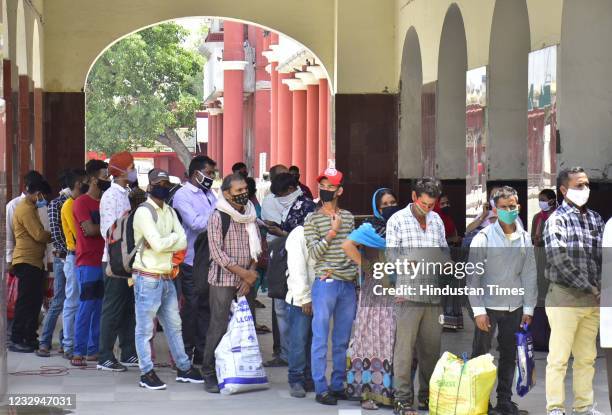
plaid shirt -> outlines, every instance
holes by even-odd
[[[386,227],[386,249],[387,260],[393,262],[397,260],[404,261],[405,259],[419,262],[423,259],[427,262],[444,261],[449,260],[447,249],[448,247],[445,234],[444,223],[438,214],[434,212],[429,212],[426,217],[426,228],[422,229],[417,219],[413,214],[411,209],[412,203],[395,214],[388,221]],[[416,288],[416,294],[409,296],[409,300],[420,303],[429,303],[436,304],[440,301],[439,297],[434,295],[420,294],[420,287],[428,285],[439,286],[439,276],[425,275],[418,275],[414,276],[402,274],[398,275],[397,286],[404,285]],[[428,248],[442,248],[442,251],[433,250]]]
[[[565,286],[592,293],[593,288],[599,289],[601,280],[602,251],[601,251],[604,222],[598,213],[588,209],[584,213],[565,202],[550,216],[546,223],[543,234],[547,259],[545,277],[550,281]]]
[[[68,198],[69,196],[62,194],[50,202],[48,211],[50,228],[53,246],[54,250],[59,254],[67,255],[67,247],[60,216],[61,208]]]
[[[228,270],[227,267],[236,265],[246,269],[248,269],[252,261],[249,245],[249,237],[247,231],[247,225],[231,220],[227,233],[224,241],[222,231],[222,223],[219,210],[215,210],[211,215],[208,221],[208,237],[211,262],[209,270],[208,280],[211,286],[237,287],[240,281],[240,277]]]

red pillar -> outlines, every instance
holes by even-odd
[[[319,118],[319,86],[315,84],[309,84],[307,87],[307,115],[306,138],[306,170],[302,174],[308,187],[312,190],[318,188],[316,178],[320,172],[318,164],[319,160],[318,126]]]
[[[14,157],[13,150],[13,129],[14,119],[13,96],[11,72],[11,60],[3,59],[3,89],[5,104],[5,113],[0,115],[4,115],[4,125],[0,134],[0,139],[2,140],[0,153],[3,158],[0,163],[0,171],[5,171],[6,195],[6,201],[11,200],[13,195],[13,161]],[[0,183],[0,192],[4,184]]]
[[[223,134],[223,130],[224,118],[223,113],[219,113],[219,114],[215,116],[216,122],[217,132],[215,138],[216,157],[215,160],[217,162],[217,166],[222,175],[224,163],[223,164],[224,145]],[[231,169],[231,164],[229,168]]]
[[[291,143],[292,147],[291,160],[291,164],[297,166],[301,172],[305,172],[306,168],[306,112],[307,97],[306,96],[306,88],[301,81],[297,80],[292,80],[290,88],[292,92],[292,139]]]
[[[329,148],[328,125],[328,101],[329,97],[328,86],[328,82],[326,78],[319,79],[319,122],[318,126],[319,152],[319,159],[318,163],[320,172],[327,168],[327,160]]]
[[[18,106],[18,134],[19,172],[20,190],[24,189],[23,177],[30,169],[31,152],[30,151],[30,114],[29,79],[27,75],[19,75]]]
[[[279,77],[278,71],[276,70],[278,63],[274,61],[270,63],[271,67],[271,112],[270,116],[271,128],[270,157],[270,161],[269,165],[272,166],[278,163],[278,132],[279,122],[278,115]]]
[[[223,54],[224,62],[224,86],[223,99],[224,113],[229,122],[223,123],[223,175],[231,173],[231,166],[235,163],[244,159],[243,118],[243,72],[245,67],[243,46],[244,34],[243,24],[235,22],[224,21],[224,50]]]
[[[291,163],[292,153],[292,96],[288,86],[282,83],[283,80],[292,78],[292,74],[286,73],[279,73],[278,78],[278,145],[277,164],[282,164],[289,167]]]

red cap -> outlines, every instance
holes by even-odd
[[[342,184],[343,178],[343,174],[339,171],[334,168],[328,168],[320,174],[317,178],[317,182],[319,182],[323,179],[326,178],[331,184],[335,186],[339,186]]]

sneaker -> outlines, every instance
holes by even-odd
[[[298,383],[290,385],[290,396],[294,397],[295,398],[302,398],[306,397],[306,393],[305,389],[301,384]]]
[[[286,367],[288,366],[288,362],[283,359],[279,357],[275,357],[275,358],[269,361],[263,363],[264,368],[265,367]]]
[[[34,352],[39,357],[50,357],[51,355],[49,348],[45,346],[42,346]]]
[[[429,400],[430,399],[426,398],[418,401],[418,410],[423,411],[429,411]]]
[[[519,415],[519,410],[517,404],[509,400],[499,400],[493,412],[494,413],[500,415]]]
[[[402,415],[411,414],[416,412],[411,403],[404,401],[395,401],[394,405],[393,412],[396,415]]]
[[[204,380],[199,370],[192,366],[186,371],[177,370],[176,381],[182,383],[188,383],[203,384]]]
[[[565,415],[565,414],[564,410],[557,408],[556,408],[547,412],[547,415]]]
[[[139,384],[141,387],[152,390],[162,390],[166,389],[166,384],[161,381],[156,374],[154,370],[152,370],[147,373],[141,376]]]
[[[320,403],[324,405],[328,405],[332,406],[333,405],[337,405],[337,399],[328,392],[324,392],[324,393],[316,395],[316,402]]]
[[[596,409],[596,404],[594,404],[594,405],[587,409],[583,411],[578,412],[580,411],[573,410],[573,414],[576,415],[604,415],[603,413],[597,410]]]
[[[215,375],[211,375],[207,376],[204,376],[204,388],[206,392],[211,393],[220,393],[220,389],[219,388],[217,379]]]
[[[331,391],[330,394],[335,398],[338,400],[349,400],[348,395],[347,397],[346,391],[342,390],[338,391]]]
[[[126,367],[115,360],[108,360],[102,363],[98,363],[96,367],[97,369],[98,370],[116,372],[123,372],[128,371]]]
[[[26,344],[13,343],[9,346],[9,350],[13,352],[22,353],[33,353],[35,350],[35,348],[31,346]]]
[[[132,356],[127,359],[122,359],[121,364],[126,367],[138,367],[139,365],[139,360],[137,356]]]

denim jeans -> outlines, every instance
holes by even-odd
[[[289,320],[289,306],[284,299],[278,299],[274,298],[274,304],[276,313],[276,317],[278,325],[280,337],[281,349],[280,358],[288,362],[290,329]]]
[[[54,284],[54,295],[43,323],[43,327],[40,342],[40,347],[45,346],[50,349],[52,343],[52,338],[58,317],[62,314],[65,298],[65,288],[66,280],[64,272],[64,260],[60,258],[56,257],[53,264]]]
[[[102,302],[104,292],[103,277],[103,271],[101,266],[88,266],[84,265],[75,267],[80,289],[80,295],[78,308],[75,320],[74,339],[74,350],[73,352],[75,356],[92,356],[97,355],[99,348],[99,339]]]
[[[63,269],[65,278],[65,297],[62,314],[63,324],[63,337],[62,342],[65,353],[72,353],[74,342],[74,330],[76,313],[79,305],[80,289],[76,275],[75,262],[77,257],[73,254],[68,254],[65,260]]]
[[[185,371],[191,367],[188,356],[186,355],[182,336],[182,327],[175,286],[172,280],[142,276],[137,271],[134,275],[134,286],[136,325],[135,340],[141,374],[145,374],[153,370],[154,366],[151,355],[151,347],[150,342],[154,332],[154,317],[158,318],[163,327],[170,351],[178,369]]]
[[[315,386],[315,393],[320,394],[329,390],[340,391],[344,389],[344,383],[346,376],[346,356],[357,305],[355,283],[329,279],[323,281],[318,279],[313,283],[312,294],[313,311],[312,330],[313,334],[311,356],[312,373]],[[326,376],[328,341],[330,321],[333,317],[334,322],[332,334],[332,357],[333,367],[330,387],[328,387]]]
[[[305,382],[312,381],[311,367],[310,362],[312,335],[312,316],[307,315],[302,312],[302,308],[298,306],[288,305],[289,309],[288,315],[289,329],[288,379],[289,385],[298,384],[304,386]]]

